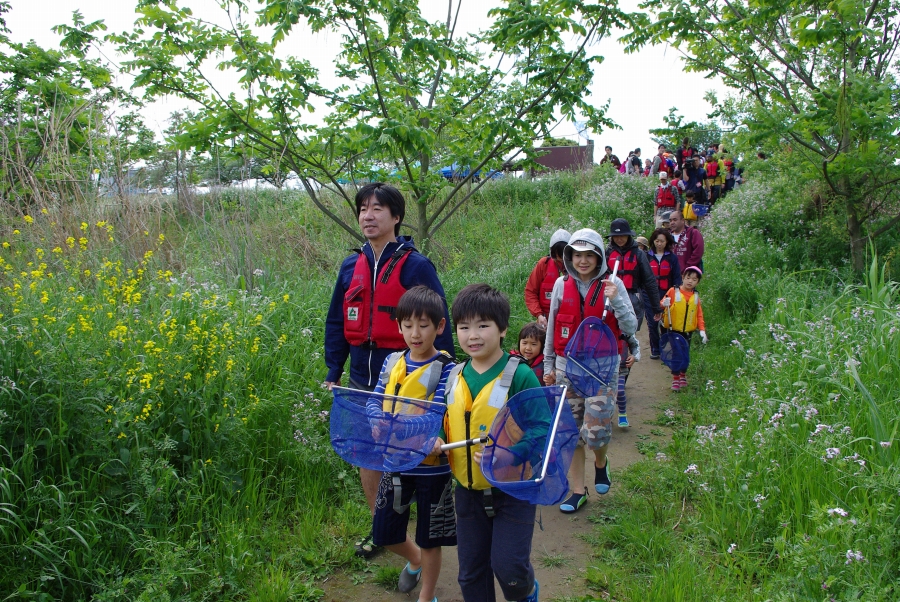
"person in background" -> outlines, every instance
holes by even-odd
[[[661,306],[663,310],[663,330],[677,332],[684,336],[689,345],[694,331],[699,331],[702,343],[706,344],[708,340],[699,294],[695,290],[703,275],[699,267],[695,266],[688,266],[682,272],[682,284],[678,287],[671,287],[661,301]],[[686,371],[676,372],[672,371],[673,381],[671,388],[674,392],[687,388]]]
[[[643,236],[637,236],[635,240],[640,250],[646,252],[649,250],[649,242],[647,238]]]
[[[557,278],[565,273],[563,262],[563,251],[570,237],[570,233],[563,229],[558,229],[551,236],[549,246],[549,254],[538,261],[527,281],[525,286],[524,295],[526,306],[539,325],[546,326],[550,303],[550,295]]]
[[[690,144],[690,139],[686,137],[683,138],[681,146],[676,153],[677,168],[680,170],[684,170],[691,165],[693,156],[698,153]]]
[[[680,195],[677,188],[669,182],[667,171],[660,171],[658,176],[659,178],[659,183],[655,191],[655,205],[654,222],[657,228],[661,225],[660,213],[680,209],[681,205]]]
[[[705,185],[707,178],[706,172],[702,166],[702,157],[699,155],[695,155],[692,160],[692,166],[685,168],[686,190],[694,192],[695,200],[698,202],[705,203],[707,197]]]
[[[613,167],[618,170],[621,165],[621,161],[619,159],[616,155],[612,154],[612,147],[607,145],[604,150],[605,150],[605,156],[601,159],[600,164],[601,165],[608,163],[612,164]]]
[[[712,205],[718,200],[721,195],[722,188],[725,182],[725,167],[724,162],[717,153],[708,153],[705,168],[707,177],[706,182],[706,187],[709,192],[709,204]]]
[[[673,251],[675,243],[671,233],[663,228],[657,228],[651,235],[650,243],[652,246],[647,252],[651,269],[656,278],[661,299],[671,287],[681,285],[680,268],[677,257]],[[651,305],[647,312],[648,317],[647,321],[648,325],[651,359],[660,359],[660,338],[658,313]],[[644,299],[647,306],[649,306],[649,301],[645,294]]]
[[[670,224],[669,229],[675,242],[675,254],[678,258],[679,266],[696,266],[702,268],[702,261],[704,250],[704,242],[702,234],[697,228],[687,225],[681,212],[672,212],[670,219]]]
[[[510,351],[510,355],[521,357],[526,364],[533,370],[539,381],[543,382],[544,369],[543,360],[544,360],[543,353],[546,337],[546,327],[541,325],[536,322],[531,322],[522,327],[519,333],[518,340],[517,349]]]

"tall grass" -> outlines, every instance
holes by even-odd
[[[707,239],[707,276],[701,285],[712,342],[704,349],[694,346],[688,395],[680,394],[659,420],[681,427],[667,451],[627,472],[624,485],[631,494],[619,523],[600,529],[599,540],[634,553],[630,557],[596,567],[636,571],[640,578],[621,587],[621,599],[640,599],[669,600],[730,599],[763,600],[897,600],[897,496],[900,482],[897,466],[900,387],[900,289],[886,278],[886,267],[875,258],[861,284],[843,283],[837,272],[815,266],[815,257],[805,251],[794,225],[785,226],[759,202],[760,187],[749,187],[723,201],[704,228]],[[801,198],[767,197],[785,209],[800,206]],[[653,529],[647,528],[647,516],[653,516]]]
[[[323,323],[338,264],[354,243],[293,192],[198,196],[189,212],[158,199],[132,199],[127,202],[35,206],[31,215],[4,215],[0,233],[0,598],[134,600],[238,598],[312,600],[321,596],[316,584],[337,566],[355,566],[350,541],[369,527],[355,470],[337,460],[328,443],[328,400],[319,385],[325,372],[322,357]],[[523,283],[557,227],[605,229],[615,216],[645,222],[650,213],[651,183],[602,172],[585,176],[563,175],[534,182],[492,181],[439,235],[432,255],[450,298],[468,282],[487,281],[508,292],[515,308],[513,331],[529,319],[522,298]]]

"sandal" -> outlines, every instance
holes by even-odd
[[[367,536],[355,543],[356,553],[355,551],[356,556],[366,559],[369,559],[380,551],[381,547],[374,544],[373,541],[373,535],[371,531]]]
[[[587,491],[581,494],[576,494],[574,493],[559,506],[561,512],[566,513],[573,513],[580,509],[586,502],[587,498]]]
[[[408,562],[400,573],[398,581],[398,590],[403,593],[407,593],[414,589],[421,579],[422,567],[420,566],[418,570],[412,571]]]

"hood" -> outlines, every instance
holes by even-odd
[[[557,229],[553,234],[550,239],[549,248],[551,249],[556,244],[560,242],[568,243],[571,237],[571,235],[567,230],[563,229]]]
[[[602,277],[607,271],[606,258],[603,239],[595,230],[585,228],[578,230],[571,235],[569,242],[564,251],[564,263],[567,273],[577,280],[579,278],[578,273],[574,268],[571,261],[573,251],[572,244],[578,241],[585,241],[595,246],[598,251],[599,259],[599,272],[597,277]]]

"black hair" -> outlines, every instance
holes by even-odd
[[[568,243],[565,241],[560,241],[551,246],[550,251],[550,256],[554,259],[563,257],[564,253],[564,250]]]
[[[456,326],[460,321],[478,319],[495,322],[501,332],[507,330],[511,311],[509,300],[504,293],[484,283],[466,285],[456,296],[452,305],[452,320]]]
[[[606,150],[607,150],[607,149],[611,151],[613,150],[611,146],[608,145],[603,148]]]
[[[667,145],[663,143],[661,143],[658,145],[658,149],[661,148],[667,149]]]
[[[690,138],[688,137],[684,137],[682,141],[682,144],[686,146],[690,145]]]
[[[444,316],[444,301],[438,293],[424,285],[418,285],[405,292],[398,301],[394,315],[399,325],[403,320],[427,317],[437,328]]]
[[[675,244],[674,238],[669,230],[665,228],[658,228],[653,231],[650,238],[649,237],[650,248],[655,251],[655,240],[662,234],[666,240],[666,245],[665,249],[670,251],[674,248]]]
[[[355,204],[357,219],[361,212],[362,204],[374,196],[378,203],[388,208],[392,217],[399,217],[399,220],[394,229],[395,236],[399,234],[400,226],[405,216],[405,199],[398,189],[388,184],[378,182],[368,184],[359,189],[355,197]]]
[[[523,326],[519,333],[518,340],[519,344],[524,338],[532,338],[538,341],[543,349],[546,339],[546,329],[538,324],[537,322],[531,322]]]
[[[641,152],[641,150],[639,147],[635,149],[635,153],[637,153]]]
[[[673,177],[676,178],[681,178],[683,174],[682,170],[678,169],[676,169],[673,174]]]
[[[688,266],[682,270],[682,277],[689,272],[697,275],[698,281],[703,279],[703,275],[696,266]]]
[[[686,191],[685,194],[685,198],[695,198],[695,194],[694,191]]]

